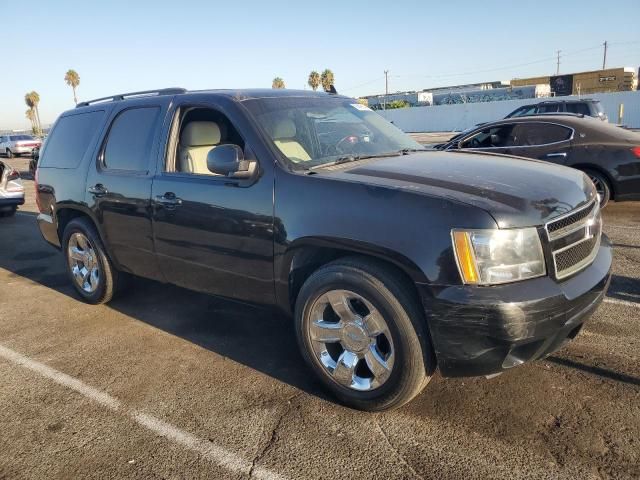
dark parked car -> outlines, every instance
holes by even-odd
[[[43,148],[37,173],[38,223],[45,239],[63,251],[71,283],[87,303],[107,303],[121,286],[124,274],[133,274],[248,303],[276,306],[292,318],[302,355],[323,383],[344,403],[360,409],[379,410],[400,406],[420,392],[438,367],[443,376],[491,375],[550,354],[575,336],[606,294],[612,257],[610,243],[602,233],[596,190],[588,177],[577,169],[489,154],[427,151],[377,114],[353,99],[333,94],[286,90],[200,91],[169,89],[85,102],[60,116]]]
[[[596,187],[602,207],[611,199],[616,201],[635,200],[640,199],[640,134],[629,130],[580,115],[563,114],[506,119],[482,125],[438,147],[442,150],[465,150],[506,154],[542,160],[576,168],[588,174]]]
[[[604,111],[599,100],[590,99],[571,100],[547,100],[532,104],[521,106],[506,116],[505,118],[509,118],[523,116],[536,115],[544,113],[570,113],[579,114],[592,117],[597,118],[603,121],[608,121],[608,118]]]
[[[31,154],[31,158],[29,162],[29,172],[31,176],[31,178],[35,178],[36,171],[39,158],[40,150],[40,146],[36,146],[32,151]]]

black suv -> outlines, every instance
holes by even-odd
[[[522,116],[555,113],[564,113],[564,112],[584,115],[597,118],[603,121],[608,121],[608,118],[603,109],[599,100],[589,99],[581,99],[577,100],[550,100],[522,106],[507,115],[505,118],[519,117]]]
[[[63,250],[71,282],[85,302],[108,302],[129,273],[249,303],[276,306],[292,317],[302,354],[324,384],[344,403],[360,409],[379,410],[400,406],[420,392],[438,367],[444,376],[490,375],[550,354],[576,335],[606,294],[612,257],[610,243],[601,232],[601,218],[594,185],[585,174],[571,168],[491,154],[428,151],[357,100],[333,94],[285,90],[198,91],[170,89],[111,97],[83,103],[59,116],[42,151],[36,175],[40,230],[47,241]]]

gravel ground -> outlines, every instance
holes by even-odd
[[[13,219],[0,219],[0,439],[0,478],[289,478],[399,479],[574,478],[640,478],[640,203],[612,204],[605,211],[605,230],[615,245],[614,276],[608,297],[577,338],[553,357],[509,371],[491,381],[483,378],[444,380],[437,375],[419,398],[397,411],[377,415],[351,411],[327,398],[298,355],[290,322],[268,310],[254,309],[150,281],[135,280],[128,294],[103,307],[80,303],[66,279],[61,255],[42,240],[35,224],[32,181],[25,181],[29,201]],[[10,162],[25,171],[25,159]]]

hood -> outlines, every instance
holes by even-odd
[[[408,155],[364,161],[343,165],[331,170],[328,175],[346,180],[355,181],[397,189],[405,189],[417,193],[449,199],[479,207],[491,214],[501,228],[507,228],[542,225],[551,219],[586,204],[596,196],[593,185],[586,175],[578,170],[544,162],[503,155],[457,152],[428,151],[412,153]]]

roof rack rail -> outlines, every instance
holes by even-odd
[[[581,113],[567,112],[540,112],[538,113],[534,113],[510,117],[508,118],[516,118],[536,116],[567,116],[583,118],[585,115]]]
[[[100,103],[110,101],[121,101],[127,98],[136,97],[154,96],[173,95],[185,93],[188,91],[183,88],[166,88],[164,89],[148,90],[128,93],[118,94],[86,101],[81,102],[77,104],[76,108],[88,106],[96,103]]]

